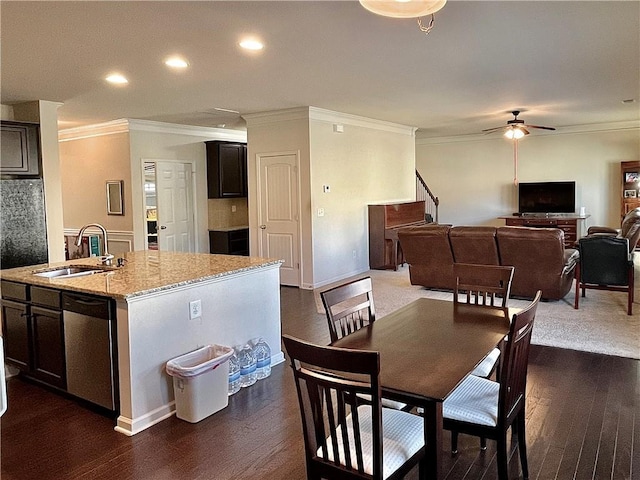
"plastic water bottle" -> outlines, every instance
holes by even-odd
[[[257,342],[254,347],[254,351],[256,358],[256,375],[258,380],[266,378],[270,375],[271,371],[271,352],[270,348],[266,342],[263,338],[259,338]]]
[[[256,375],[256,358],[251,346],[247,343],[240,351],[238,356],[240,368],[240,383],[241,387],[247,387],[255,384],[257,380]]]
[[[240,366],[238,356],[234,350],[234,353],[229,359],[228,395],[230,396],[236,393],[240,390],[241,386],[240,381],[241,376],[240,373]]]

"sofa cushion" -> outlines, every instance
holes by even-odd
[[[456,263],[478,264],[489,265],[499,265],[500,263],[496,239],[496,227],[488,226],[456,226],[451,228],[449,235],[453,256]]]
[[[453,256],[449,240],[450,225],[425,225],[415,227],[406,227],[398,230],[398,236],[404,257],[409,266],[411,283],[415,285],[422,285],[434,288],[452,289],[456,283],[453,274]]]
[[[568,249],[568,256],[564,246],[564,232],[556,228],[539,228],[506,226],[498,228],[496,235],[499,253],[502,265],[510,265],[515,267],[514,275],[512,283],[511,294],[515,296],[534,297],[538,289],[542,290],[542,294],[545,299],[551,298],[558,299],[564,297],[568,292],[572,284],[576,258],[574,249]],[[573,265],[567,267],[566,260]]]

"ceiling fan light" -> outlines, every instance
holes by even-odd
[[[504,136],[511,140],[512,139],[513,139],[517,140],[522,138],[529,132],[525,133],[522,128],[516,127],[511,127],[505,131]]]
[[[441,9],[445,5],[447,0],[359,0],[361,5],[366,9],[373,13],[387,17],[398,18],[415,18],[433,14]]]

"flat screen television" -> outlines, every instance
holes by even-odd
[[[541,182],[519,183],[519,192],[518,196],[519,204],[519,213],[575,213],[575,181],[564,181],[562,182]]]

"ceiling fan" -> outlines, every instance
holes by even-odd
[[[501,126],[483,130],[485,134],[494,132],[500,130],[504,130],[504,135],[508,138],[517,140],[530,133],[527,129],[533,128],[547,130],[555,130],[554,127],[531,125],[526,125],[523,120],[517,118],[521,112],[519,110],[515,110],[510,113],[514,115],[514,119],[508,121],[506,126]]]

